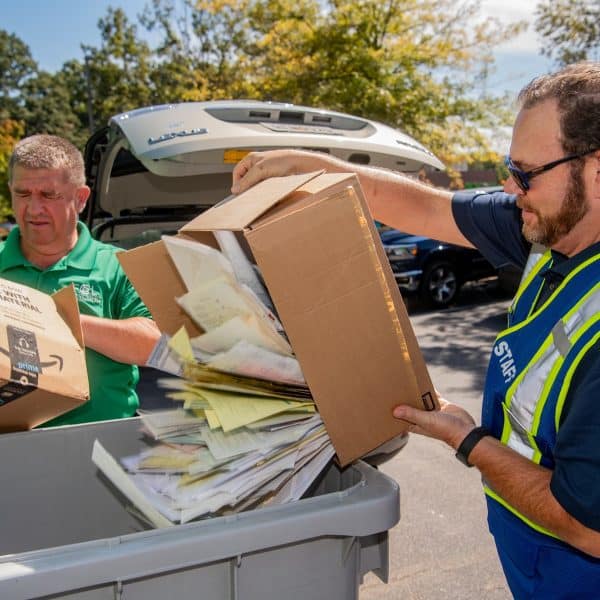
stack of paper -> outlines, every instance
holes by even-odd
[[[242,280],[252,281],[252,288],[239,282],[240,263],[234,266],[218,251],[198,243],[174,238],[165,238],[165,244],[188,289],[188,293],[176,300],[206,333],[190,340],[183,328],[169,339],[165,339],[155,354],[155,366],[170,364],[168,371],[183,374],[184,378],[165,381],[171,390],[168,395],[181,407],[166,411],[141,413],[145,433],[153,444],[138,455],[122,458],[120,466],[96,441],[92,459],[149,522],[158,527],[186,521],[205,515],[241,510],[265,503],[280,503],[299,499],[335,454],[300,368],[275,314],[261,299],[267,292],[256,287],[261,283],[246,272]],[[227,246],[231,253],[231,238],[227,238]]]
[[[281,503],[297,499],[302,495],[333,456],[333,450],[319,416],[313,416],[286,423],[273,422],[252,428],[243,428],[229,434],[206,427],[192,434],[162,437],[163,442],[136,455],[122,458],[122,468],[107,454],[97,440],[94,446],[92,460],[134,504],[153,525],[158,527],[191,520],[200,516],[231,510],[237,511],[264,503]]]

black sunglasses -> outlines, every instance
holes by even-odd
[[[577,154],[569,155],[541,166],[535,168],[528,171],[524,171],[516,166],[509,155],[505,157],[505,164],[509,172],[518,186],[523,192],[527,192],[530,188],[530,180],[544,172],[548,171],[561,164],[578,158],[581,158],[597,150],[594,149]]]

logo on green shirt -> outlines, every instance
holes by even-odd
[[[78,300],[85,303],[89,305],[102,305],[102,296],[101,292],[95,289],[88,283],[84,283],[75,286]]]

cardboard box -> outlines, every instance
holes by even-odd
[[[29,287],[0,278],[0,432],[5,432],[30,429],[82,404],[89,398],[89,390],[83,340],[76,297],[72,286],[63,289],[51,296]]]
[[[180,230],[180,234],[217,247],[211,230],[234,230],[242,233],[260,270],[327,429],[341,465],[349,464],[405,430],[405,425],[392,417],[392,409],[401,402],[429,410],[438,408],[434,390],[401,297],[356,177],[350,174],[329,174],[311,173],[263,181],[250,190],[199,215]],[[174,333],[184,322],[191,336],[199,334],[198,329],[183,313],[174,300],[186,291],[162,243],[158,242],[118,255],[122,265],[163,332]]]

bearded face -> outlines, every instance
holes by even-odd
[[[585,198],[585,183],[583,179],[583,161],[571,164],[571,175],[563,203],[558,212],[552,215],[544,215],[534,206],[528,204],[526,195],[520,197],[517,203],[519,207],[533,212],[537,218],[534,223],[523,223],[522,232],[527,241],[541,244],[547,247],[551,247],[559,240],[570,232],[589,210],[589,206]]]

